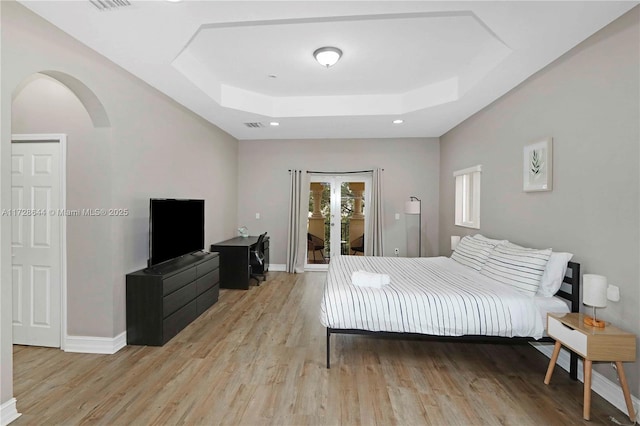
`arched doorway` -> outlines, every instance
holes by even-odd
[[[24,79],[12,93],[12,135],[24,134],[11,139],[29,143],[12,144],[23,150],[28,146],[28,150],[41,149],[50,151],[53,145],[57,145],[58,164],[52,163],[48,154],[32,152],[38,160],[27,161],[28,165],[42,168],[34,173],[41,175],[50,167],[58,168],[61,190],[53,209],[46,209],[46,215],[36,216],[27,221],[18,218],[12,219],[12,251],[22,253],[27,246],[31,246],[31,252],[40,253],[51,243],[56,244],[54,257],[59,268],[48,269],[40,260],[36,269],[21,259],[12,258],[13,284],[13,308],[14,335],[19,325],[32,325],[33,335],[38,335],[50,325],[57,326],[59,339],[25,339],[23,334],[17,343],[60,347],[64,350],[67,331],[68,306],[67,265],[67,215],[66,178],[70,175],[75,183],[71,185],[71,205],[79,203],[72,201],[82,190],[82,163],[92,163],[83,159],[101,154],[86,153],[103,143],[105,128],[109,129],[110,123],[105,109],[95,94],[79,80],[65,73],[50,70],[34,74]],[[38,184],[38,198],[32,194],[25,197],[32,203],[27,206],[38,212],[51,201],[43,185]],[[18,241],[19,230],[23,232],[29,228],[30,224],[33,234],[40,232],[41,238]],[[18,185],[13,184],[12,209],[21,209]],[[72,244],[74,235],[83,234],[82,223],[71,223]],[[71,139],[73,160],[68,162],[65,142],[68,134]],[[12,155],[12,169],[20,166],[20,157]],[[41,291],[40,297],[32,298],[36,291]],[[15,169],[11,171],[14,178],[18,175]],[[39,200],[41,205],[32,205]],[[58,324],[47,324],[55,322],[57,317]]]

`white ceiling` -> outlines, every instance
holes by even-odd
[[[487,105],[636,5],[637,1],[498,2],[418,1],[185,1],[179,2],[130,0],[131,5],[100,12],[89,0],[53,1],[20,1],[28,8],[199,115],[239,139],[369,138],[392,137],[438,137]],[[332,68],[321,67],[312,56],[314,49],[332,45],[344,51],[342,59]],[[264,127],[249,127],[244,123],[262,123]],[[391,124],[397,117],[405,121],[401,125]],[[269,125],[272,120],[281,123],[276,128]]]

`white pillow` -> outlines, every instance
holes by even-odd
[[[540,250],[519,248],[510,247],[506,245],[497,245],[481,270],[480,273],[497,281],[511,286],[518,291],[531,297],[535,296],[541,281],[541,278],[552,252],[551,249]]]
[[[566,274],[567,264],[573,257],[573,253],[559,252],[552,252],[541,279],[540,285],[537,291],[537,296],[551,297],[557,293],[561,286]]]
[[[479,271],[486,262],[495,246],[492,244],[476,239],[469,236],[464,236],[450,257],[459,263]]]
[[[504,240],[492,239],[484,236],[480,234],[476,234],[472,237],[481,241],[487,242],[494,245],[497,245],[509,243],[509,241],[508,240]]]

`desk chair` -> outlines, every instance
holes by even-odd
[[[260,284],[260,278],[262,278],[262,281],[266,281],[266,275],[264,272],[264,260],[265,258],[263,248],[263,241],[267,233],[267,231],[259,236],[257,241],[250,251],[250,278],[256,279],[258,287]]]
[[[356,255],[360,253],[364,254],[364,235],[360,236],[362,237],[357,238],[350,243],[352,254],[352,255]]]

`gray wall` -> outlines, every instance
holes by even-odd
[[[112,338],[125,331],[125,274],[145,266],[148,255],[148,201],[150,197],[202,198],[206,200],[206,244],[233,236],[237,221],[237,183],[238,145],[235,139],[195,115],[14,2],[1,2],[1,55],[2,87],[0,100],[2,119],[0,154],[1,203],[3,208],[11,206],[10,139],[12,132],[68,133],[67,178],[68,208],[128,208],[131,214],[123,218],[68,218],[68,334],[74,335]],[[0,231],[1,314],[2,318],[0,341],[0,404],[12,397],[11,325],[10,218],[2,216]],[[47,78],[31,80],[35,72],[53,70],[73,76],[93,91],[106,110],[111,125],[101,127],[93,125],[79,101],[65,88]],[[12,93],[17,99],[12,104]]]
[[[111,145],[95,131],[92,121],[82,103],[67,87],[52,78],[35,74],[13,95],[11,133],[67,133],[67,209],[111,207],[110,157]],[[112,244],[98,243],[111,240],[111,224],[108,217],[68,217],[67,221],[68,269],[67,278],[69,295],[68,300],[68,325],[67,332],[71,335],[93,335],[89,332],[99,332],[99,336],[109,336],[113,332],[113,294],[105,293],[105,277],[112,276]]]
[[[640,9],[637,7],[584,42],[496,102],[441,137],[440,252],[445,253],[449,248],[449,235],[469,235],[472,230],[454,226],[454,188],[453,171],[476,164],[482,164],[481,233],[491,237],[505,238],[524,245],[572,252],[576,261],[581,263],[583,272],[606,275],[611,283],[619,286],[622,298],[619,303],[610,302],[607,308],[601,310],[603,318],[640,335],[639,204],[640,42],[639,21]],[[523,193],[522,188],[523,146],[545,136],[553,136],[553,192]],[[640,363],[626,365],[633,395],[640,396]],[[615,382],[615,374],[607,363],[595,367]]]
[[[422,249],[424,257],[437,254],[438,231],[439,143],[437,138],[417,138],[412,139],[379,139],[369,140],[359,139],[337,140],[259,140],[239,142],[238,218],[239,224],[247,226],[253,235],[266,230],[271,237],[270,262],[278,264],[286,264],[286,252],[289,169],[303,169],[317,171],[343,171],[370,170],[375,167],[383,168],[385,224],[385,255],[393,255],[393,249],[398,247],[401,255],[417,254],[417,218],[404,215],[404,204],[412,194],[423,200],[422,231]],[[261,219],[255,219],[255,213],[261,213]],[[400,213],[400,220],[395,220],[395,213]]]

